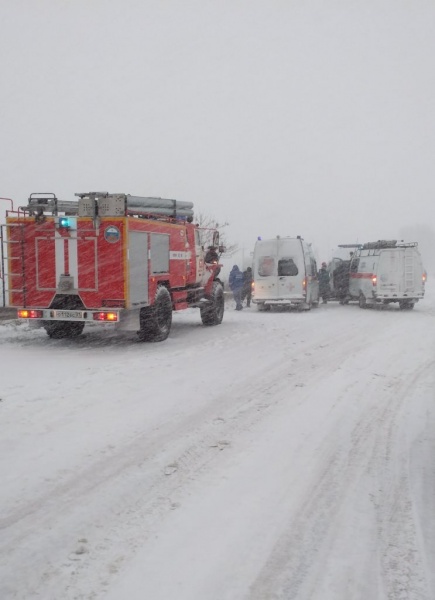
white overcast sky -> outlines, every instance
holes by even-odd
[[[230,223],[230,237],[250,249],[258,236],[302,235],[324,255],[339,242],[396,237],[403,225],[435,224],[435,0],[322,0],[196,0],[3,0],[0,4],[1,143],[0,148],[0,194],[23,204],[30,192],[52,191],[64,199],[72,199],[75,192],[102,190],[193,200],[196,209]]]

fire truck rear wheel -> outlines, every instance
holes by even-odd
[[[211,302],[200,309],[202,323],[207,326],[211,326],[218,325],[222,322],[224,313],[224,294],[222,285],[218,282],[214,281],[211,295],[207,298]]]
[[[74,322],[63,321],[59,322],[46,322],[44,327],[49,337],[53,339],[58,339],[71,338],[78,337],[83,331],[85,323],[81,322]]]
[[[145,308],[141,310],[140,319],[140,329],[139,336],[141,340],[153,342],[164,341],[169,335],[172,323],[172,303],[170,294],[165,286],[158,286],[156,294],[154,304],[150,307]]]

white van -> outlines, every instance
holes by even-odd
[[[259,310],[268,310],[272,306],[279,306],[296,307],[303,310],[308,310],[319,303],[319,288],[317,276],[317,265],[310,245],[299,236],[295,238],[277,236],[276,238],[267,240],[258,240],[255,245],[253,257],[253,277],[254,281],[252,302],[256,304]]]
[[[412,309],[417,301],[424,298],[426,274],[423,267],[417,243],[405,243],[394,240],[388,241],[380,240],[378,241],[364,244],[355,252],[350,262],[349,283],[349,299],[358,300],[360,308],[364,308],[378,304],[388,304],[394,302],[398,302],[401,309]]]

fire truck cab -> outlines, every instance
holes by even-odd
[[[81,334],[86,323],[101,324],[111,323],[117,328],[137,331],[141,340],[162,341],[168,337],[172,322],[172,311],[199,306],[203,325],[216,325],[222,322],[224,307],[223,285],[216,275],[220,265],[206,263],[200,229],[193,221],[193,203],[168,199],[141,197],[118,193],[95,192],[79,194],[76,201],[61,201],[53,194],[31,194],[27,204],[16,212],[8,211],[6,220],[9,305],[18,308],[18,318],[39,321],[52,338],[74,337]],[[218,246],[218,231],[213,233],[213,243]]]

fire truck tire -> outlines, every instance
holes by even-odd
[[[218,281],[214,281],[211,295],[207,298],[211,302],[205,306],[200,308],[202,323],[207,326],[219,325],[223,321],[224,307],[224,294],[222,285]]]
[[[44,328],[50,338],[55,339],[74,338],[79,336],[83,331],[85,323],[81,322],[75,322],[62,321],[58,322],[47,322],[44,324]]]
[[[140,327],[139,336],[141,340],[146,341],[155,342],[164,341],[169,335],[172,323],[172,303],[170,294],[166,287],[159,286],[156,292],[154,304],[150,307],[145,308],[141,310],[140,319]]]

